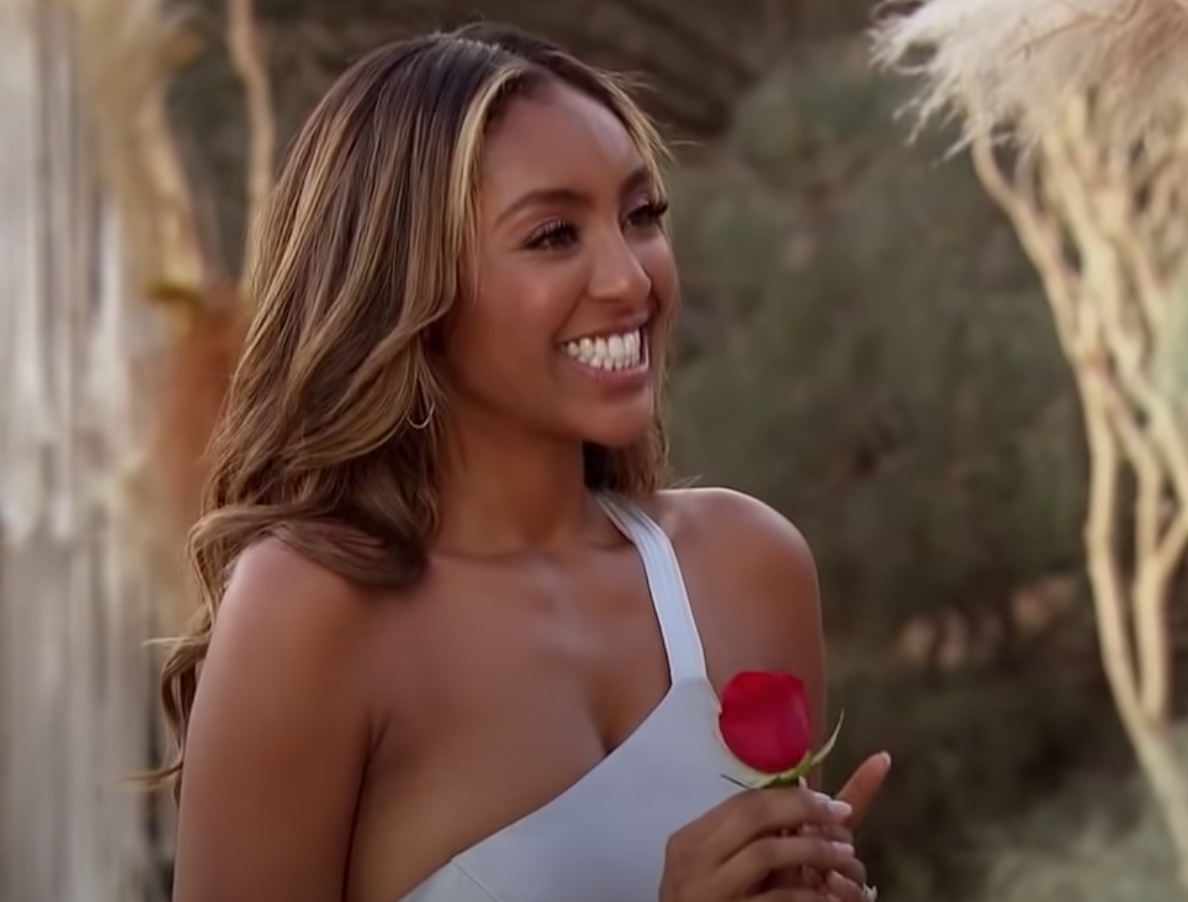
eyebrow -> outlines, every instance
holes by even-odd
[[[522,210],[536,206],[561,205],[588,207],[592,205],[592,198],[584,192],[571,188],[554,187],[534,190],[522,195],[504,209],[496,219],[496,223],[501,223]],[[646,165],[640,165],[625,178],[620,190],[622,195],[626,195],[642,187],[651,185],[653,181],[652,173]]]

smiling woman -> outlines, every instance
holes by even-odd
[[[660,365],[677,296],[673,258],[661,223],[665,205],[656,164],[660,144],[649,126],[607,80],[600,99],[586,87],[556,79],[541,81],[530,73],[507,89],[518,100],[492,112],[483,146],[475,215],[479,246],[474,257],[475,289],[454,321],[443,353],[455,375],[451,404],[460,419],[471,420],[461,408],[516,405],[518,424],[531,423],[557,437],[581,436],[586,444],[636,456],[631,447],[658,427],[651,359]],[[629,367],[626,349],[629,341],[643,354]],[[649,471],[661,461],[636,457]],[[508,336],[492,343],[491,335]]]
[[[181,788],[175,902],[556,902],[724,902],[729,899],[862,900],[864,872],[849,835],[888,767],[875,755],[836,800],[803,788],[740,793],[728,776],[739,767],[716,737],[717,689],[737,670],[766,669],[799,673],[817,711],[824,707],[820,617],[812,558],[797,529],[760,502],[724,490],[666,491],[659,396],[677,294],[655,130],[616,81],[541,41],[503,28],[480,26],[381,48],[342,76],[299,133],[252,243],[250,288],[257,310],[217,437],[206,511],[190,548],[206,599],[206,622],[177,648],[164,673],[164,699],[184,754],[168,772]]]

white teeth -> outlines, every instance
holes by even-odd
[[[641,365],[645,357],[645,350],[641,330],[638,329],[630,332],[604,337],[591,338],[587,337],[565,343],[563,347],[566,354],[578,362],[596,369],[615,370],[635,368]]]

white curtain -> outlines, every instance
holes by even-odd
[[[77,72],[77,18],[68,0],[0,0],[0,353],[0,901],[5,902],[131,902],[162,897],[154,885],[153,845],[146,829],[152,801],[124,780],[148,765],[152,734],[153,664],[143,644],[153,630],[150,588],[137,535],[148,527],[133,500],[145,432],[135,394],[137,364],[153,339],[149,312],[132,294],[115,203],[104,192]]]

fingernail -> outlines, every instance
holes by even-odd
[[[830,814],[839,819],[843,819],[849,816],[852,812],[852,806],[848,803],[841,800],[831,799],[826,803]]]
[[[837,841],[831,841],[830,844],[834,850],[844,855],[852,855],[855,850],[854,846],[850,843]]]

